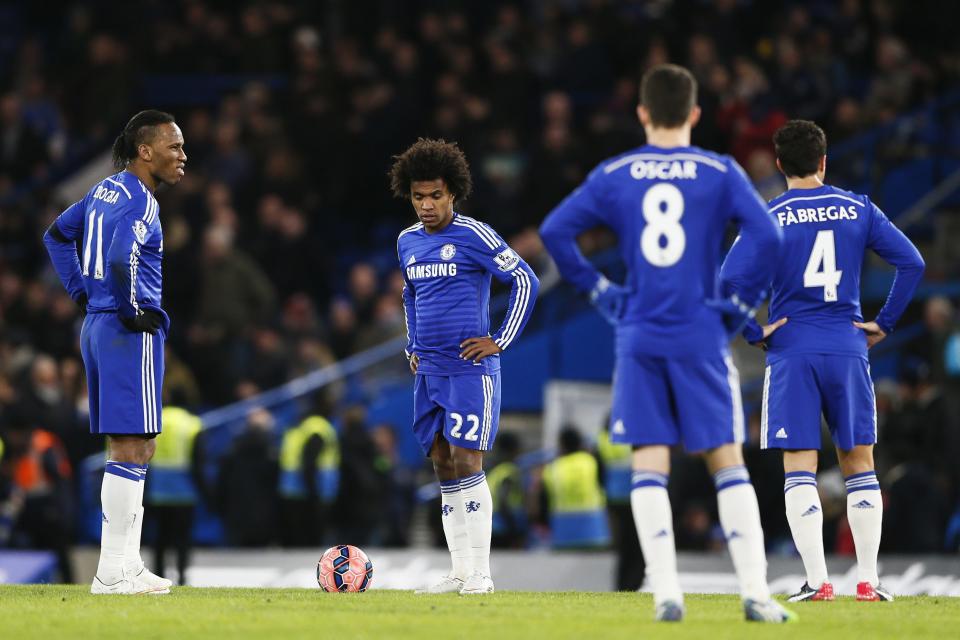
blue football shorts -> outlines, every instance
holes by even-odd
[[[715,448],[725,444],[744,442],[744,419],[738,372],[729,354],[718,354],[712,357],[670,358],[653,356],[617,355],[614,375],[610,433],[612,442],[637,446],[660,445],[672,446],[682,442],[687,451],[696,452]]]
[[[447,376],[419,374],[415,376],[414,393],[414,432],[425,454],[428,456],[436,435],[439,431],[450,444],[462,448],[485,451],[492,447],[497,434],[499,420],[501,385],[499,372],[491,375],[469,375]]]
[[[121,435],[155,435],[161,432],[161,392],[164,369],[164,334],[162,330],[155,335],[127,330],[120,322],[115,313],[91,313],[85,318],[81,333],[81,352],[87,374],[90,415],[90,432],[96,434]]]
[[[876,409],[874,391],[867,360],[856,356],[824,354],[798,354],[777,360],[766,367],[763,391],[761,425],[761,448],[776,448],[790,450],[819,450],[821,446],[821,415],[826,419],[834,444],[842,450],[848,451],[856,445],[872,445],[877,441]]]

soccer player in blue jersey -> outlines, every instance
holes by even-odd
[[[80,201],[70,206],[52,223],[43,238],[58,276],[85,316],[81,333],[81,351],[87,375],[91,432],[107,436],[108,452],[101,492],[102,510],[101,554],[91,594],[169,593],[171,582],[146,570],[140,555],[144,482],[148,463],[156,449],[154,439],[161,431],[159,402],[163,373],[163,344],[169,328],[169,318],[161,307],[161,264],[163,243],[158,204],[153,194],[160,184],[175,185],[183,176],[186,159],[182,134],[172,115],[151,109],[134,115],[113,144],[113,159],[119,172],[96,183]]]
[[[634,446],[631,501],[658,620],[675,621],[684,617],[683,596],[678,579],[671,509],[667,491],[670,447],[682,441],[687,451],[702,453],[715,480],[720,519],[740,584],[746,619],[782,623],[793,616],[771,598],[766,578],[766,558],[756,496],[743,460],[744,419],[737,372],[728,350],[729,336],[752,314],[766,287],[782,236],[746,176],[733,159],[690,146],[691,130],[699,119],[695,80],[687,70],[671,64],[650,69],[642,78],[638,116],[646,133],[647,145],[602,162],[578,188],[550,213],[539,230],[562,275],[581,291],[616,328],[616,359],[610,432],[612,441]],[[623,286],[610,282],[583,257],[576,242],[579,232],[603,225],[616,232],[628,276]],[[730,220],[740,224],[741,240],[757,257],[751,270],[725,300],[718,297],[718,272],[725,229]]]
[[[421,139],[396,158],[390,172],[392,194],[410,201],[420,221],[399,233],[398,256],[404,279],[403,295],[408,337],[406,352],[414,378],[414,431],[425,453],[431,458],[440,484],[443,528],[452,559],[452,571],[438,583],[418,592],[425,593],[458,592],[462,595],[493,593],[494,587],[489,566],[493,503],[482,465],[484,452],[492,448],[498,429],[500,402],[500,354],[518,338],[532,312],[540,282],[533,271],[487,224],[456,212],[453,207],[469,195],[472,185],[465,154],[455,145],[441,140]],[[489,298],[491,277],[511,286],[509,305],[502,325],[490,335]]]
[[[867,197],[824,184],[826,164],[826,136],[814,122],[794,119],[779,129],[774,136],[778,167],[786,177],[788,190],[768,203],[770,215],[784,232],[784,246],[775,260],[768,325],[761,327],[752,320],[744,330],[745,339],[768,349],[762,401],[761,447],[783,449],[786,516],[805,567],[808,581],[790,601],[834,599],[824,557],[822,512],[816,480],[822,414],[828,423],[846,484],[848,519],[856,547],[858,571],[857,600],[892,601],[892,595],[878,583],[877,563],[883,506],[872,455],[877,433],[874,391],[866,351],[889,335],[910,300],[922,276],[925,264],[916,248]],[[896,267],[896,276],[886,301],[874,321],[863,322],[859,298],[860,272],[868,248]],[[736,243],[723,266],[723,273],[735,283],[753,260]]]

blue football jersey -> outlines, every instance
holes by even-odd
[[[890,333],[910,300],[922,276],[924,263],[917,249],[868,197],[826,185],[815,189],[791,189],[769,202],[770,216],[784,232],[784,243],[776,260],[768,317],[771,323],[785,317],[789,320],[768,338],[768,361],[773,362],[787,355],[805,353],[838,354],[867,357],[866,334],[851,323],[863,321],[860,304],[860,276],[867,249],[871,249],[896,268],[897,273],[887,301],[875,320],[885,332]],[[743,275],[753,260],[736,242],[723,267],[724,276],[732,282]]]
[[[420,222],[404,230],[398,237],[398,256],[404,279],[403,299],[408,333],[407,355],[416,354],[419,358],[418,373],[428,375],[494,374],[500,369],[499,354],[487,357],[477,363],[459,358],[461,341],[471,337],[490,336],[505,351],[522,331],[532,312],[540,284],[534,272],[489,226],[472,218],[455,213],[451,224],[436,233],[428,233]],[[490,334],[489,300],[492,276],[512,286],[506,318],[495,334]]]
[[[704,301],[718,296],[718,277],[726,226],[732,220],[740,224],[742,234],[763,260],[758,260],[750,278],[744,278],[736,292],[744,300],[755,303],[769,280],[769,261],[780,241],[780,232],[766,213],[766,207],[736,161],[695,147],[661,148],[648,145],[601,163],[584,183],[551,212],[539,230],[562,275],[583,293],[591,291],[600,275],[580,252],[575,239],[580,232],[602,225],[615,231],[628,276],[625,285],[630,292],[623,317],[617,327],[617,350],[623,355],[684,356],[718,353],[726,348],[728,337],[719,312],[707,306]]]
[[[83,199],[66,209],[55,221],[56,228],[71,243],[80,242],[79,253],[72,244],[65,244],[47,234],[44,239],[58,275],[72,298],[78,299],[82,292],[88,297],[87,312],[115,312],[124,317],[133,317],[143,308],[161,312],[162,262],[163,242],[158,203],[146,186],[133,173],[122,171],[95,184]]]

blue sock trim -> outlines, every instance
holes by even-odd
[[[729,467],[720,470],[714,474],[714,481],[716,489],[718,492],[740,484],[750,484],[750,476],[745,466],[741,465]]]
[[[461,491],[472,488],[486,481],[485,471],[480,471],[465,478],[460,479],[459,484]]]
[[[812,472],[799,471],[797,472],[789,472],[785,474],[784,491],[785,495],[790,489],[803,485],[809,485],[816,488],[817,484],[816,478],[816,474]]]
[[[668,481],[668,476],[657,472],[638,470],[632,473],[631,489],[636,489],[644,487],[658,487],[666,489]]]
[[[449,481],[440,481],[440,488],[441,494],[452,494],[460,492],[460,485],[459,480],[453,480]]]
[[[131,463],[117,462],[108,460],[105,464],[105,473],[136,482],[142,481],[145,477],[147,467]]]
[[[845,485],[848,494],[864,490],[880,490],[880,486],[875,471],[870,471],[851,475],[845,478]]]

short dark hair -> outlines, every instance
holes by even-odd
[[[174,116],[168,113],[152,109],[141,111],[132,117],[114,141],[112,149],[112,157],[115,168],[122,169],[126,167],[129,162],[137,157],[139,145],[151,142],[156,134],[156,125],[176,122]]]
[[[640,91],[640,101],[650,114],[651,124],[659,127],[674,128],[683,125],[689,116],[697,100],[697,82],[691,73],[685,68],[671,64],[662,64],[649,69],[642,77]]]
[[[811,121],[798,119],[789,121],[778,129],[773,136],[776,154],[783,172],[787,177],[803,177],[815,174],[819,167],[820,159],[826,155],[827,142],[825,133],[818,125]]]
[[[403,153],[394,157],[394,162],[388,173],[392,193],[395,197],[405,199],[410,197],[411,182],[442,179],[453,196],[458,200],[466,199],[472,191],[472,179],[465,155],[456,143],[448,143],[442,139],[420,138]]]

